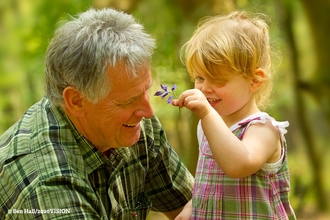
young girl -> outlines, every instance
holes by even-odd
[[[271,91],[271,65],[268,26],[266,22],[258,16],[250,17],[247,12],[240,12],[236,11],[226,16],[218,16],[207,19],[199,26],[192,37],[184,46],[185,56],[185,62],[188,72],[195,81],[195,89],[188,90],[182,93],[177,100],[172,101],[173,105],[187,108],[194,112],[200,120],[198,127],[199,157],[195,178],[195,183],[192,202],[188,204],[183,213],[192,208],[192,219],[296,219],[289,201],[290,181],[287,157],[287,148],[284,136],[288,122],[279,122],[260,110],[264,106]],[[183,219],[183,214],[176,219]]]

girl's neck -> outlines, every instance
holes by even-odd
[[[245,106],[237,111],[231,114],[225,116],[221,116],[223,120],[227,126],[227,127],[231,127],[233,125],[249,116],[258,112],[260,112],[259,108],[255,104],[250,106]]]

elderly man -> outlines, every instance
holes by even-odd
[[[154,41],[135,20],[131,15],[112,9],[104,9],[100,10],[90,9],[69,21],[57,30],[48,48],[46,56],[46,95],[40,101],[29,108],[22,118],[4,133],[0,138],[0,219],[145,219],[150,210],[162,212],[170,219],[174,219],[190,199],[193,185],[193,177],[179,159],[168,142],[163,128],[153,112],[149,99],[149,89],[152,83],[150,68],[151,57],[155,45]]]

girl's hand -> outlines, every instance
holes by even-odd
[[[212,108],[208,101],[204,95],[200,90],[196,89],[191,89],[185,91],[180,95],[178,99],[174,100],[172,100],[172,105],[180,107],[180,108],[185,107],[194,112],[198,118],[202,119],[203,118],[209,113]]]

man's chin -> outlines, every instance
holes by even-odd
[[[140,132],[134,136],[131,136],[123,139],[122,142],[120,146],[123,147],[130,147],[137,143],[139,141],[140,137]]]

